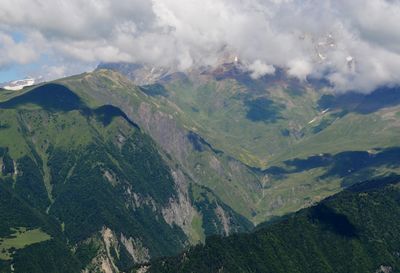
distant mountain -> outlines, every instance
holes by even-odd
[[[142,267],[143,272],[175,272],[227,272],[231,273],[242,272],[278,272],[319,273],[376,272],[382,273],[399,272],[400,264],[400,197],[400,176],[393,176],[363,183],[323,201],[317,205],[281,219],[274,223],[261,225],[254,233],[235,235],[225,238],[211,237],[207,239],[205,245],[196,246],[174,258],[162,259]]]
[[[15,91],[20,90],[26,87],[32,86],[39,83],[43,81],[42,78],[24,78],[26,79],[22,79],[8,82],[0,84],[0,87],[6,90],[8,90]]]
[[[156,67],[147,65],[131,63],[102,63],[98,65],[97,69],[106,69],[110,70],[117,71],[123,75],[131,80],[134,84],[139,85],[146,85],[153,84],[157,82],[163,78],[171,74],[176,72],[176,70],[170,68],[160,67]]]

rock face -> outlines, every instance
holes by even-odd
[[[231,225],[230,220],[225,213],[225,212],[222,207],[218,206],[217,207],[215,210],[215,212],[219,219],[222,224],[224,235],[227,236],[231,234],[230,229]]]
[[[106,227],[101,231],[101,233],[103,242],[105,246],[105,257],[103,257],[101,265],[102,269],[105,273],[107,273],[120,272],[114,263],[111,253],[111,249],[115,250],[118,246],[118,241],[115,235],[112,230]]]
[[[381,265],[375,272],[378,273],[389,273],[393,272],[393,268],[390,266]]]
[[[192,231],[192,224],[193,218],[197,212],[195,208],[192,205],[191,200],[189,194],[189,184],[187,180],[188,178],[179,170],[172,172],[178,194],[178,198],[174,199],[170,199],[167,207],[163,208],[162,213],[165,220],[168,224],[172,226],[174,224],[182,228],[182,229],[189,238]]]
[[[153,84],[165,77],[169,75],[175,71],[174,69],[162,67],[156,67],[138,64],[124,63],[104,63],[99,65],[97,69],[108,69],[118,71],[124,75],[137,85],[141,86],[144,85],[148,85]]]
[[[186,132],[177,126],[176,120],[175,122],[172,116],[162,112],[154,109],[151,105],[145,102],[142,102],[139,107],[137,114],[137,119],[145,130],[149,132],[155,141],[167,152],[175,156],[179,162],[183,162],[189,156],[189,152],[190,144],[186,136]]]
[[[120,238],[121,242],[129,253],[133,259],[135,263],[144,263],[149,261],[150,257],[148,249],[145,248],[139,239],[136,240],[132,238],[127,239],[122,233]]]
[[[123,268],[121,262],[122,256],[127,254],[136,263],[144,263],[150,260],[149,250],[144,247],[140,239],[126,238],[125,235],[121,233],[120,237],[117,237],[116,233],[107,227],[103,227],[99,234],[94,236],[90,240],[98,245],[97,252],[94,257],[86,267],[84,271],[86,273],[95,272],[114,273],[125,272],[126,268]]]

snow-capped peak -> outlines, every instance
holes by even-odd
[[[37,83],[39,81],[33,78],[27,78],[25,79],[17,80],[7,83],[3,86],[4,89],[9,90],[15,91],[23,89],[25,87],[31,86]]]

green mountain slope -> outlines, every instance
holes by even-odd
[[[392,171],[399,172],[397,161],[393,162],[388,159],[376,168],[366,166],[355,170],[349,167],[346,173],[337,174],[329,171],[330,165],[326,165],[310,168],[299,168],[295,173],[287,172],[283,175],[272,175],[268,170],[285,167],[287,162],[307,159],[324,154],[339,158],[344,153],[365,153],[374,154],[381,149],[396,149],[399,145],[400,129],[398,119],[400,93],[398,89],[381,89],[369,95],[355,94],[333,94],[321,84],[300,82],[289,78],[280,70],[276,75],[253,80],[245,73],[228,64],[219,69],[199,74],[195,72],[162,80],[160,84],[164,89],[163,99],[173,102],[192,120],[199,134],[217,149],[258,170],[261,187],[250,206],[252,211],[251,219],[257,223],[277,215],[283,215],[307,206],[341,190],[345,187],[364,180],[374,175],[381,175]]]
[[[58,81],[78,93],[90,103],[97,103],[93,107],[104,104],[111,104],[121,109],[129,118],[133,120],[164,150],[170,155],[173,161],[179,164],[190,178],[199,185],[209,188],[225,203],[244,216],[250,219],[256,212],[256,204],[260,198],[260,190],[262,186],[261,178],[252,170],[244,164],[212,146],[197,132],[193,122],[182,110],[170,101],[148,95],[144,90],[134,85],[128,80],[116,72],[100,70],[94,72]]]
[[[392,163],[390,158],[382,159],[386,153],[381,154],[379,165],[369,163],[358,168],[349,168],[339,173],[331,171],[333,161],[346,155],[348,161],[359,153],[372,157],[384,148],[398,154],[400,126],[397,120],[400,110],[398,89],[381,89],[369,95],[352,94],[334,94],[321,82],[299,82],[290,78],[281,70],[274,76],[268,76],[255,80],[229,63],[214,70],[194,71],[172,74],[159,80],[156,84],[138,87],[116,72],[103,70],[81,76],[63,80],[64,84],[78,90],[84,86],[88,96],[94,96],[101,101],[110,103],[120,108],[139,124],[150,136],[180,164],[194,181],[211,189],[227,204],[255,223],[298,210],[333,194],[354,183],[360,182],[371,177],[399,171],[398,161]],[[273,169],[291,169],[291,162],[308,162],[315,157],[329,157],[328,163],[274,174]]]
[[[286,272],[394,272],[400,272],[399,237],[400,201],[399,175],[366,182],[356,186],[323,201],[317,205],[289,216],[275,223],[261,225],[254,233],[248,234],[236,235],[225,238],[212,237],[207,240],[205,245],[195,247],[174,258],[157,261],[152,264],[148,272]]]
[[[16,93],[0,93],[0,170],[0,192],[2,196],[0,206],[0,264],[1,272],[10,272],[14,269],[18,272],[78,272],[85,269],[92,273],[100,269],[118,273],[136,262],[142,262],[154,257],[177,253],[190,244],[202,241],[206,236],[214,234],[226,235],[251,228],[252,224],[228,206],[209,189],[195,184],[179,165],[130,119],[119,108],[88,99],[87,93],[75,92],[61,84],[46,84]]]
[[[399,145],[395,137],[398,133],[398,124],[393,122],[399,111],[400,94],[398,88],[382,88],[368,95],[350,92],[343,94],[334,94],[326,83],[315,80],[301,82],[288,76],[283,70],[278,69],[275,74],[252,80],[249,73],[241,70],[240,65],[228,62],[217,67],[172,74],[158,80],[156,84],[141,87],[149,95],[160,100],[167,100],[175,105],[193,121],[199,133],[215,147],[253,167],[266,168],[275,162],[319,151],[325,147],[324,152],[334,153],[347,150],[375,148],[375,144],[383,146],[380,148]],[[129,66],[113,64],[110,68],[130,77]],[[311,143],[319,145],[316,149],[309,151]],[[358,138],[368,134],[369,138]],[[356,125],[355,130],[348,130]],[[361,141],[355,142],[355,137]]]
[[[333,93],[323,83],[313,82],[300,82],[287,76],[283,71],[278,70],[276,75],[253,79],[246,72],[242,72],[232,64],[227,64],[215,70],[207,70],[202,73],[194,72],[178,77],[172,77],[159,81],[164,90],[164,97],[174,103],[192,119],[197,123],[200,134],[216,147],[224,151],[248,165],[259,168],[266,168],[275,162],[298,157],[308,156],[314,153],[336,153],[342,151],[390,147],[399,145],[397,137],[400,129],[396,120],[399,110],[400,94],[397,88],[384,88],[367,95],[354,93],[338,94]]]

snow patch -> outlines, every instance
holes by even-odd
[[[317,117],[314,118],[310,121],[307,123],[310,124],[314,123],[317,119]]]
[[[18,80],[11,82],[7,85],[3,87],[4,89],[14,91],[22,90],[25,87],[31,86],[35,84],[36,82],[36,80],[32,78],[28,78],[26,79]]]

